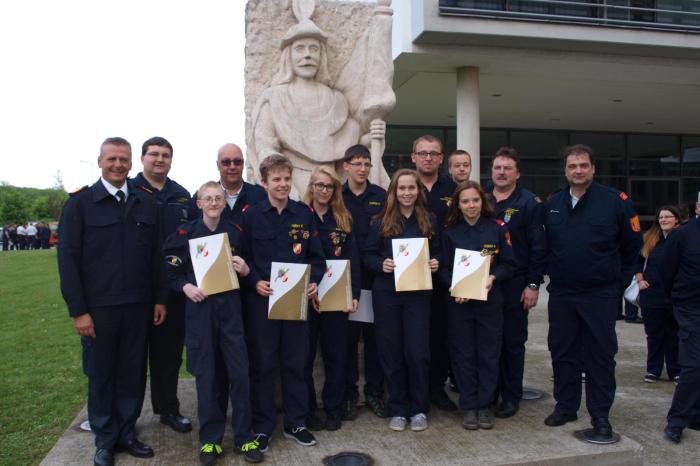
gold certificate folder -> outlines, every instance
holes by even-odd
[[[240,289],[239,282],[231,261],[232,255],[228,236],[225,232],[220,234],[197,238],[189,240],[190,253],[198,287],[206,294],[210,295]]]
[[[322,312],[339,311],[346,311],[352,308],[351,266],[350,261],[346,260],[336,260],[334,261],[327,261],[327,269],[322,282],[326,280],[330,281],[329,273],[340,273],[341,275],[325,292],[321,298],[319,310]],[[321,292],[321,285],[319,285],[319,296]]]
[[[307,320],[308,301],[307,290],[310,279],[311,266],[306,264],[280,263],[273,262],[271,273],[271,286],[273,289],[273,296],[269,297],[268,320],[283,320],[302,321]]]
[[[480,253],[475,251],[455,250],[455,264],[453,272],[451,296],[455,297],[485,301],[488,299],[488,292],[485,288],[490,274],[490,270],[491,256],[480,256]],[[472,258],[477,257],[483,258],[478,265],[465,274],[458,268],[463,267],[460,263],[465,251],[471,253]]]

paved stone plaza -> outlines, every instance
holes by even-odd
[[[590,427],[585,409],[579,412],[579,421],[557,428],[544,427],[543,420],[553,407],[550,360],[546,342],[547,325],[545,305],[543,301],[531,314],[526,371],[526,385],[543,390],[546,396],[536,401],[522,401],[520,412],[513,419],[497,420],[493,430],[466,431],[461,426],[461,414],[447,414],[433,410],[429,416],[430,427],[427,431],[394,433],[388,429],[388,420],[379,419],[363,408],[357,421],[345,423],[339,432],[317,432],[318,446],[304,448],[282,437],[279,427],[263,464],[274,465],[321,465],[324,457],[343,451],[359,451],[370,455],[377,465],[499,465],[516,464],[539,465],[700,465],[700,432],[685,430],[682,444],[674,445],[664,439],[662,432],[674,385],[666,380],[650,384],[642,382],[645,369],[645,339],[642,325],[618,322],[619,347],[617,372],[618,390],[611,417],[614,429],[624,436],[619,444],[608,446],[585,444],[574,438],[573,432]],[[137,460],[122,453],[116,455],[116,465],[198,465],[197,425],[192,433],[177,434],[159,423],[148,402],[137,426],[140,439],[153,446],[157,456],[150,460]],[[91,465],[94,451],[92,434],[79,431],[78,425],[86,417],[83,409],[42,463],[41,466]],[[185,380],[180,383],[181,411],[196,420],[196,404],[193,380]],[[220,465],[244,464],[242,458],[231,452],[232,438],[228,429]]]

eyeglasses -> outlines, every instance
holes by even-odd
[[[314,182],[313,186],[316,191],[322,191],[333,192],[335,188],[333,184],[315,183]]]
[[[373,165],[371,164],[373,163],[363,162],[347,162],[350,166],[358,168],[371,169]]]
[[[429,156],[432,158],[436,158],[443,155],[441,152],[433,151],[429,152],[421,151],[422,152],[418,152],[414,153],[414,155],[420,158],[426,158]]]
[[[213,196],[207,196],[199,199],[204,202],[206,204],[215,204],[224,203],[224,197],[220,196],[211,197]]]
[[[659,220],[670,219],[675,219],[675,216],[671,215],[667,215],[663,216],[660,215],[658,218]]]
[[[172,154],[163,152],[164,153],[158,152],[149,152],[144,155],[155,158],[161,157],[165,159],[170,159],[172,158]]]
[[[217,162],[223,166],[227,167],[233,164],[235,166],[242,166],[245,160],[241,159],[222,159]]]

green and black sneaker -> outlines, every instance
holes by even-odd
[[[204,466],[212,466],[216,464],[218,458],[222,453],[222,447],[218,444],[208,443],[203,445],[200,449],[200,463]]]
[[[236,448],[236,452],[242,455],[247,462],[252,463],[261,463],[264,459],[264,453],[260,450],[258,440],[252,440]]]

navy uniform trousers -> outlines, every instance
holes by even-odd
[[[591,418],[607,417],[614,400],[616,387],[615,374],[615,356],[618,348],[615,328],[619,297],[601,297],[579,292],[549,294],[549,326],[548,343],[552,361],[554,376],[554,394],[557,411],[569,414],[576,414],[581,404],[581,370],[586,371],[586,402]]]
[[[365,384],[363,391],[365,396],[370,395],[381,398],[384,392],[384,376],[378,355],[375,332],[375,323],[348,321],[348,345],[345,375],[345,400],[357,400],[359,395],[357,384],[359,379],[358,358],[358,345],[361,337],[363,342],[363,347]]]
[[[673,305],[657,307],[646,306],[642,308],[643,323],[647,337],[647,365],[646,372],[660,377],[662,373],[665,364],[668,375],[671,380],[680,373],[680,367],[678,363],[678,326],[673,314]]]
[[[90,312],[94,325],[96,337],[81,337],[83,352],[83,369],[88,378],[88,416],[91,428],[95,435],[96,449],[113,450],[116,443],[126,443],[135,437],[134,426],[141,410],[146,373],[146,340],[147,330],[152,318],[152,304],[126,304],[117,306],[93,307]]]
[[[249,441],[253,437],[250,429],[251,419],[248,361],[239,292],[233,291],[211,296],[199,303],[187,301],[185,313],[186,326],[187,368],[196,378],[198,414],[200,424],[199,437],[202,444],[210,443],[221,444],[225,430],[227,402],[220,395],[220,372],[223,368],[230,382],[228,393],[232,408],[232,425],[235,445],[239,446]]]
[[[270,436],[275,429],[277,414],[275,403],[275,386],[278,369],[281,363],[282,394],[284,410],[284,427],[289,429],[305,425],[308,408],[309,396],[304,371],[308,354],[309,336],[308,321],[268,320],[268,298],[251,291],[246,297],[247,311],[247,337],[250,350],[251,381],[251,401],[253,409],[253,431]]]
[[[674,312],[679,328],[678,336],[679,342],[679,362],[681,369],[679,381],[674,393],[672,404],[667,416],[668,426],[673,427],[685,428],[690,420],[700,422],[700,310],[686,307],[674,306]]]
[[[497,386],[499,373],[499,360],[502,342],[503,320],[503,298],[496,283],[490,292],[488,301],[471,300],[459,305],[450,297],[447,309],[450,358],[459,390],[459,406],[461,410],[488,409],[494,398]]]
[[[322,393],[323,407],[328,417],[339,419],[343,417],[343,407],[345,383],[345,376],[344,369],[346,365],[347,351],[348,347],[345,343],[348,335],[348,314],[344,312],[318,312],[311,308],[308,312],[309,340],[310,344],[305,369],[305,377],[308,390],[309,406],[309,413],[318,407],[313,376],[313,368],[320,339],[325,378]]]
[[[410,417],[419,413],[427,413],[430,407],[429,396],[429,379],[430,351],[429,336],[431,291],[399,292],[394,291],[393,286],[375,286],[379,280],[394,280],[391,275],[387,277],[378,277],[375,281],[373,300],[377,346],[381,365],[388,383],[388,409],[391,416]]]
[[[503,296],[503,339],[500,360],[498,392],[502,400],[512,402],[517,405],[522,398],[525,357],[525,344],[528,338],[528,319],[529,311],[524,310],[521,300],[522,293],[526,286],[526,279],[523,274],[504,281],[500,285]]]

